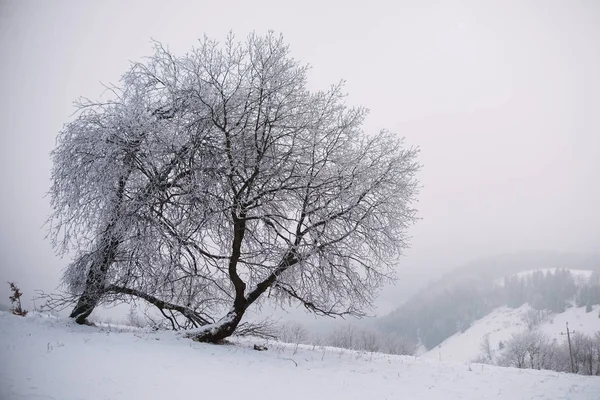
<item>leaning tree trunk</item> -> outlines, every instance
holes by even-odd
[[[92,263],[88,272],[84,290],[69,317],[74,319],[79,324],[84,324],[87,318],[99,303],[106,290],[106,280],[110,266],[114,261],[119,241],[113,237],[107,243],[98,256]]]
[[[103,271],[99,271],[98,273],[89,273],[86,282],[86,286],[75,307],[71,313],[69,318],[74,318],[78,324],[84,324],[87,318],[92,312],[98,304],[102,296],[103,292],[100,287],[101,286],[94,283],[102,280]]]
[[[232,309],[229,313],[215,324],[204,327],[201,331],[187,336],[198,342],[218,343],[227,337],[231,336],[235,331],[249,305],[251,304],[245,296],[245,291],[246,285],[239,276],[237,270],[237,264],[241,255],[241,248],[246,229],[246,224],[245,215],[242,211],[239,215],[235,212],[232,212],[232,218],[234,227],[233,232],[232,251],[228,267],[229,276],[235,289],[235,297]],[[239,204],[236,198],[235,205]]]
[[[121,241],[119,235],[115,232],[116,228],[117,222],[122,215],[122,209],[125,190],[126,185],[133,168],[134,152],[125,154],[124,163],[127,167],[127,171],[119,179],[117,185],[116,197],[112,212],[112,217],[105,230],[100,240],[100,249],[97,257],[94,257],[87,276],[85,288],[69,318],[75,318],[76,322],[80,324],[84,324],[87,318],[99,303],[102,297],[106,292],[106,280],[110,266],[112,265],[115,259],[118,247]],[[133,144],[139,145],[139,140]]]
[[[255,287],[248,295],[244,295],[245,284],[241,283],[236,273],[236,295],[233,307],[231,311],[217,323],[209,325],[187,335],[187,337],[199,342],[218,343],[230,336],[234,333],[246,311],[253,303],[275,283],[279,275],[285,271],[291,266],[298,263],[299,259],[295,251],[291,249],[283,258],[273,272],[264,280]],[[294,246],[298,246],[298,239]]]
[[[200,331],[189,334],[188,337],[195,341],[209,343],[219,343],[234,333],[242,318],[245,312],[245,309],[236,311],[235,309],[229,312],[226,316],[216,323],[203,327]]]

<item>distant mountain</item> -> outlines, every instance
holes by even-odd
[[[517,308],[528,302],[534,309],[547,310],[556,313],[563,312],[572,301],[581,306],[600,304],[600,256],[596,256],[549,252],[525,252],[491,257],[473,262],[449,272],[414,296],[401,306],[377,321],[379,328],[385,332],[399,334],[430,350],[458,332],[463,332],[470,328],[474,322],[482,318],[498,307]],[[578,278],[581,274],[571,274],[571,271],[587,271],[588,280],[582,281]]]

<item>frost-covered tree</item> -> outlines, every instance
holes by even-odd
[[[416,345],[402,336],[395,334],[389,334],[367,327],[362,327],[351,324],[344,324],[337,327],[333,330],[324,338],[323,343],[330,346],[354,350],[372,352],[380,352],[389,354],[408,355],[413,355],[416,350]]]
[[[309,343],[310,335],[308,331],[302,324],[295,322],[286,322],[279,330],[278,335],[278,339],[284,342],[291,343],[300,344]]]
[[[480,350],[481,354],[480,361],[484,362],[485,363],[492,363],[493,359],[493,354],[492,347],[490,341],[490,335],[491,334],[487,333],[482,338],[480,342]]]
[[[196,325],[210,322],[190,308],[208,308],[197,302],[196,295],[206,289],[196,283],[194,267],[201,249],[192,236],[198,225],[188,218],[203,209],[204,197],[199,196],[204,185],[214,175],[211,149],[207,124],[188,106],[177,84],[179,77],[167,52],[159,48],[149,65],[136,64],[124,75],[121,88],[111,88],[114,95],[110,102],[101,103],[86,101],[79,103],[80,114],[60,133],[53,155],[54,166],[51,193],[54,212],[50,219],[50,231],[56,247],[63,252],[70,250],[75,252],[76,258],[65,271],[64,284],[79,299],[70,316],[83,323],[100,301],[117,301],[120,295],[139,297],[157,306],[162,311],[178,311]],[[164,299],[174,300],[186,306],[175,305]]]
[[[252,34],[242,43],[230,36],[222,45],[205,37],[191,52],[178,58],[160,45],[146,64],[133,64],[109,103],[82,103],[79,115],[60,133],[54,155],[51,234],[57,247],[77,255],[64,274],[64,283],[78,300],[71,316],[82,324],[98,304],[136,298],[154,304],[177,329],[182,315],[188,326],[200,327],[189,335],[199,341],[218,342],[234,332],[248,307],[267,296],[278,302],[296,300],[318,315],[361,315],[372,303],[376,290],[395,275],[393,265],[407,244],[406,230],[416,216],[411,204],[416,193],[417,149],[403,147],[401,140],[391,133],[366,134],[361,130],[367,109],[347,107],[341,83],[325,91],[311,92],[306,88],[306,67],[289,56],[289,50],[280,37],[270,34],[263,37]]]
[[[537,332],[531,331],[524,332],[513,334],[507,344],[501,359],[500,360],[500,365],[507,366],[512,366],[518,368],[526,368],[530,365],[526,362],[531,361],[531,357],[535,357],[535,350],[532,354],[531,350],[537,348],[538,340]]]
[[[513,366],[519,368],[542,369],[550,369],[561,370],[563,364],[565,359],[562,349],[553,342],[544,334],[537,330],[528,330],[511,335],[511,339],[506,343],[506,347],[500,357],[499,364],[505,366]]]

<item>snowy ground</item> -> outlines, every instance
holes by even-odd
[[[66,320],[34,315],[22,319],[0,311],[0,398],[4,400],[23,399],[89,400],[214,398],[229,399],[380,399],[600,399],[600,379],[545,371],[520,370],[479,365],[455,364],[405,357],[347,351],[332,348],[306,347],[269,342],[269,350],[262,352],[252,350],[253,343],[264,344],[261,340],[238,339],[231,345],[216,346],[196,343],[169,332],[153,333],[138,331],[124,331],[116,328],[77,326]]]
[[[491,349],[497,356],[499,352],[499,342],[509,340],[513,334],[527,330],[527,324],[524,319],[531,308],[527,303],[519,308],[499,307],[483,318],[474,322],[472,326],[464,332],[460,332],[452,336],[428,352],[424,353],[421,357],[431,359],[456,362],[468,362],[477,358],[481,353],[481,342],[485,335],[489,335]],[[590,313],[585,311],[585,307],[572,307],[559,314],[550,314],[536,328],[545,333],[550,339],[565,340],[561,333],[566,331],[566,321],[570,329],[587,335],[591,335],[600,330],[600,306],[595,305]]]

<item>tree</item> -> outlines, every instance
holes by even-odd
[[[202,186],[203,178],[210,175],[210,170],[195,167],[209,164],[205,158],[210,156],[209,132],[202,119],[193,114],[194,110],[184,106],[181,90],[175,83],[179,78],[167,53],[160,47],[149,65],[135,64],[122,78],[123,88],[111,87],[114,98],[103,103],[84,100],[78,103],[80,113],[59,135],[53,155],[53,185],[51,189],[53,213],[49,221],[53,243],[60,252],[75,251],[76,259],[65,271],[64,280],[68,290],[79,298],[70,316],[82,324],[101,301],[117,301],[119,295],[136,296],[153,304],[161,310],[178,311],[196,325],[209,322],[194,310],[159,299],[166,298],[191,305],[197,291],[191,271],[196,255],[190,251],[195,246],[190,235],[197,225],[185,219],[203,204],[197,192],[189,190],[191,185]]]
[[[482,338],[480,342],[480,351],[482,356],[481,359],[487,363],[491,363],[493,360],[493,353],[490,341],[490,335],[491,334],[487,333]]]
[[[596,355],[596,366],[595,375],[600,376],[600,331],[597,331],[594,335],[593,337],[594,347]]]
[[[415,211],[411,206],[416,194],[417,148],[404,148],[400,139],[386,131],[367,136],[361,129],[367,110],[346,107],[342,83],[326,91],[310,92],[306,86],[307,67],[292,59],[282,39],[270,33],[263,37],[253,34],[244,42],[236,42],[231,34],[223,45],[206,38],[186,56],[176,57],[160,44],[147,64],[135,63],[122,80],[123,88],[113,88],[117,98],[106,103],[81,103],[81,113],[60,133],[54,158],[51,229],[55,245],[63,251],[76,250],[76,258],[65,271],[64,282],[78,301],[70,316],[82,324],[99,303],[138,298],[155,305],[174,327],[199,327],[189,335],[197,341],[218,342],[234,332],[248,307],[263,300],[265,294],[279,303],[295,299],[317,315],[362,315],[371,304],[378,287],[394,278],[394,263],[407,245],[406,229],[415,221]]]
[[[394,334],[387,334],[375,329],[365,327],[361,327],[351,324],[339,325],[332,331],[327,336],[324,340],[325,344],[336,347],[360,351],[375,352],[380,352],[388,354],[407,355],[413,355],[416,350],[416,345],[400,335]]]
[[[527,330],[533,330],[539,325],[547,318],[548,312],[544,310],[530,309],[522,316],[523,323],[524,321],[527,326]]]
[[[383,341],[382,352],[390,354],[405,355],[415,355],[417,348],[416,344],[406,338],[397,334],[389,333],[384,335]]]
[[[310,335],[306,328],[302,324],[295,322],[287,322],[281,327],[278,333],[278,339],[286,343],[301,344],[308,343]]]
[[[506,344],[501,358],[499,364],[505,366],[513,366],[519,368],[541,369],[546,368],[549,361],[549,357],[548,353],[550,344],[546,336],[541,332],[533,330],[517,333],[512,335],[510,340]]]
[[[526,334],[513,334],[511,338],[505,346],[505,349],[501,358],[498,364],[505,366],[511,366],[519,368],[526,368],[527,352],[527,347]]]
[[[577,332],[572,335],[572,348],[575,367],[575,372],[582,373],[586,375],[594,375],[594,369],[595,365],[594,361],[595,357],[595,349],[593,337],[585,335],[579,332]]]

